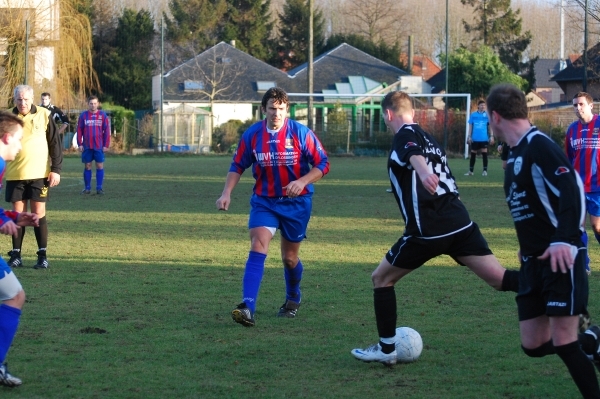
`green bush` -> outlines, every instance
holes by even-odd
[[[213,129],[211,151],[221,153],[232,152],[232,146],[236,146],[241,136],[240,130],[245,124],[239,120],[231,120]]]
[[[564,148],[565,142],[566,132],[566,128],[559,125],[554,124],[551,120],[545,118],[535,119],[535,126],[541,131],[546,134],[562,148]]]
[[[111,115],[111,127],[114,132],[123,134],[123,150],[128,151],[132,148],[135,143],[137,137],[136,130],[130,127],[129,125],[133,125],[135,120],[135,112],[120,106],[109,104],[107,105],[103,105],[103,110]]]

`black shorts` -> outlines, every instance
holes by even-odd
[[[484,256],[492,254],[485,239],[481,233],[476,223],[472,222],[470,226],[458,232],[445,236],[437,238],[420,238],[412,236],[402,236],[386,254],[386,258],[389,263],[395,266],[405,269],[416,269],[421,266],[429,260],[439,255],[445,254],[450,256],[458,263],[462,265],[457,259],[457,257],[474,255],[479,256]]]
[[[587,252],[585,247],[578,250],[573,269],[569,273],[552,272],[549,260],[540,260],[535,257],[529,257],[525,260],[521,259],[521,266],[519,274],[519,290],[516,300],[518,308],[519,321],[527,320],[544,315],[551,316],[569,316],[587,313],[588,293],[588,279],[585,267]]]
[[[489,145],[489,141],[473,141],[471,144],[471,151],[474,152],[483,149],[487,149],[487,148]]]
[[[49,195],[49,183],[47,178],[40,178],[42,179],[27,180],[7,181],[5,189],[5,200],[12,203],[27,200],[32,200],[36,202],[47,202]]]

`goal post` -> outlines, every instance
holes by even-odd
[[[323,99],[322,101],[313,102],[313,107],[332,107],[338,104],[352,108],[348,112],[352,112],[346,142],[343,147],[349,152],[351,138],[350,129],[356,130],[357,123],[355,119],[356,115],[356,111],[353,107],[357,107],[366,104],[370,105],[371,109],[380,109],[379,105],[382,99],[388,93],[372,93],[364,94],[342,93],[329,93],[287,93],[288,97],[293,98],[297,98],[298,108],[294,108],[292,118],[307,122],[307,115],[306,108],[308,101],[308,97]],[[471,106],[471,94],[467,93],[432,94],[416,93],[407,93],[411,98],[424,98],[433,103],[437,99],[441,99],[445,103],[452,98],[464,98],[465,102],[464,145],[464,159],[468,158],[469,151],[467,139],[469,131],[469,118]],[[315,126],[317,117],[315,112],[313,112],[313,126]],[[444,115],[444,124],[446,127],[447,121],[447,115]],[[373,117],[369,121],[372,128],[373,121]],[[415,122],[420,123],[419,119],[417,117]]]

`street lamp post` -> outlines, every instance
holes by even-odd
[[[587,52],[588,44],[588,0],[585,0],[584,21],[584,38],[583,61],[583,73],[582,88],[584,92],[587,91],[587,72],[588,56]]]
[[[449,62],[448,63],[449,56],[448,52],[449,50],[448,42],[449,40],[449,13],[448,0],[446,0],[446,10],[445,33],[445,51],[446,55],[445,60],[445,93],[448,94],[449,86],[449,68],[448,70]],[[444,110],[444,149],[447,150],[448,132],[447,122],[448,120],[448,97],[446,97],[445,105]]]

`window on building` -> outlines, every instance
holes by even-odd
[[[269,89],[273,87],[276,87],[276,83],[273,81],[258,81],[256,82],[257,86],[257,91],[261,92],[265,92]]]
[[[204,90],[205,86],[203,82],[201,81],[190,80],[186,80],[182,83],[180,83],[180,89],[185,92],[195,92]]]

